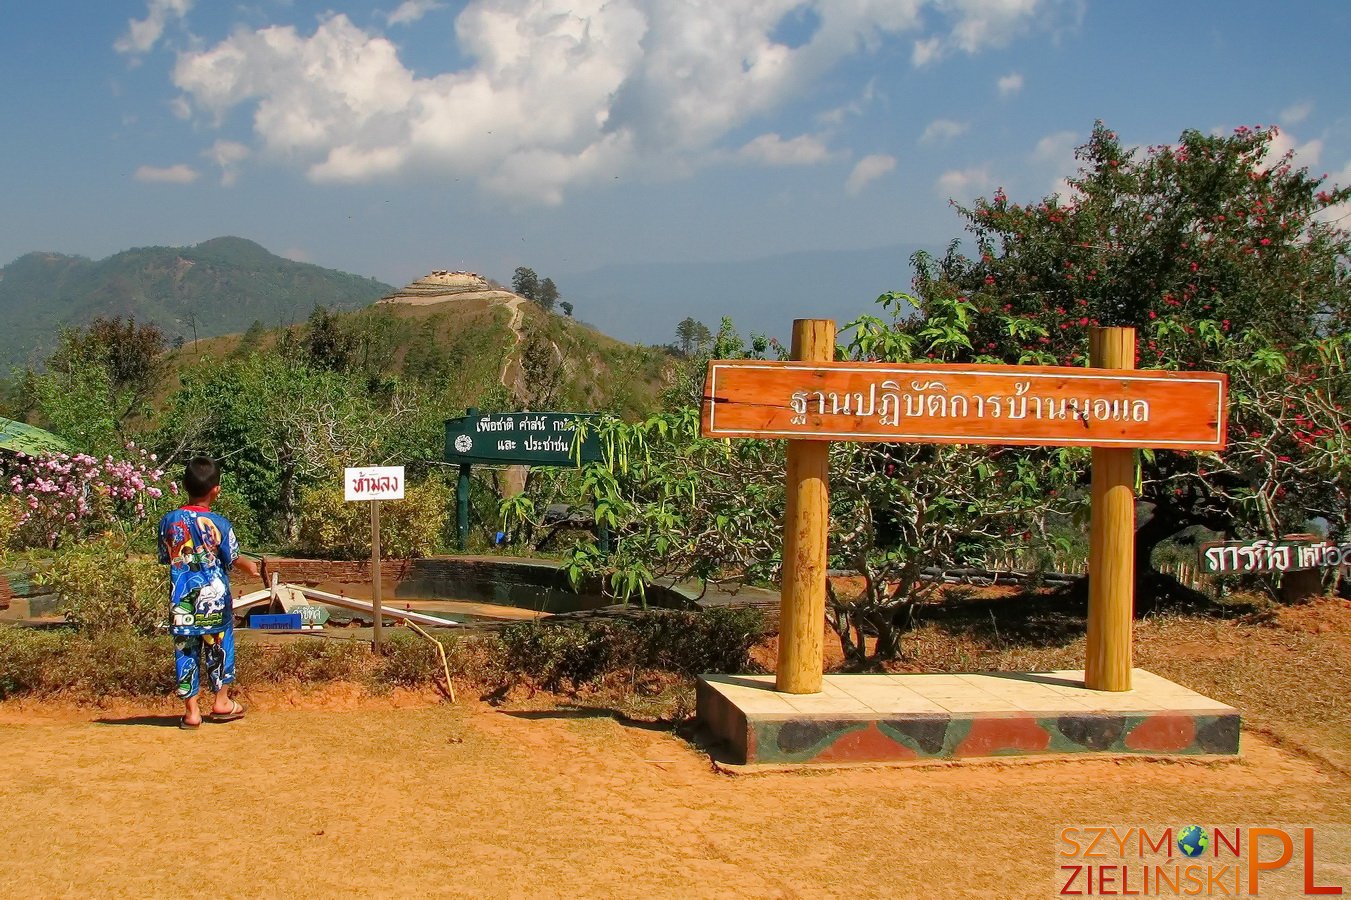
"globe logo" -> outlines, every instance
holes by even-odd
[[[1189,858],[1196,858],[1201,856],[1208,847],[1210,840],[1205,830],[1200,825],[1191,825],[1181,830],[1177,842],[1178,847],[1182,854]]]

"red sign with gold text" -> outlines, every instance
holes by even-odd
[[[1221,450],[1226,440],[1227,376],[1220,373],[993,365],[710,361],[703,395],[702,432],[705,437],[777,438],[823,440]]]

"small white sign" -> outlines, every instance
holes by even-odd
[[[399,466],[379,467],[345,468],[345,501],[395,500],[404,498],[404,466]]]

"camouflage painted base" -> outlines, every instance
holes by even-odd
[[[1089,753],[1156,755],[1233,755],[1239,752],[1240,716],[1238,710],[1148,672],[1135,669],[1132,692],[1100,693],[1084,688],[1082,671],[937,675],[827,675],[820,695],[784,695],[774,691],[773,676],[702,676],[698,685],[697,713],[700,723],[726,745],[730,761],[739,764],[823,764]]]

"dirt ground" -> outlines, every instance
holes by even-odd
[[[365,896],[609,897],[1049,897],[1055,888],[1057,835],[1063,825],[1218,823],[1351,825],[1351,784],[1339,735],[1262,699],[1249,683],[1286,667],[1248,660],[1233,638],[1255,647],[1268,632],[1273,654],[1297,654],[1305,677],[1341,692],[1348,674],[1341,626],[1323,628],[1327,615],[1294,614],[1241,635],[1223,624],[1143,623],[1138,639],[1151,656],[1193,672],[1195,687],[1244,694],[1259,730],[1244,731],[1242,759],[1224,763],[1095,760],[985,763],[733,776],[716,771],[706,754],[665,727],[629,724],[593,710],[502,710],[464,697],[454,706],[415,692],[371,698],[341,686],[313,693],[252,690],[244,721],[180,732],[171,702],[111,705],[98,709],[14,701],[0,705],[0,802],[5,824],[0,861],[0,896],[216,897]],[[1344,842],[1319,858],[1319,877],[1351,885],[1351,861]]]

